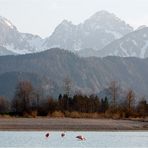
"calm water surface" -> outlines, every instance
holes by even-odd
[[[49,138],[45,138],[45,134],[48,132],[0,132],[0,147],[35,147],[33,148],[40,147],[48,147],[52,148],[52,147],[56,148],[60,147],[64,148],[77,147],[81,147],[85,148],[87,147],[100,148],[148,148],[148,132],[66,132],[66,136],[63,138],[61,138],[61,132],[50,132],[50,134]],[[80,141],[75,138],[78,135],[83,135],[88,140],[84,141]]]

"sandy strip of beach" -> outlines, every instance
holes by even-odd
[[[104,131],[109,130],[109,131],[133,130],[144,130],[148,131],[148,121],[132,120],[123,120],[103,119],[80,119],[62,118],[0,118],[0,130],[3,131],[26,131],[38,131],[51,130],[56,131],[56,130],[79,131]]]

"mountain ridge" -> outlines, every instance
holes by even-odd
[[[74,92],[79,91],[83,92],[87,94],[95,93],[99,93],[103,89],[107,87],[111,81],[116,81],[120,83],[125,89],[131,88],[139,95],[148,96],[147,90],[148,86],[148,77],[147,79],[148,69],[144,68],[148,66],[148,58],[144,59],[128,57],[124,58],[125,57],[114,57],[110,56],[102,58],[93,57],[85,58],[81,58],[69,51],[55,48],[39,53],[30,54],[13,56],[4,56],[0,57],[0,80],[1,79],[2,74],[4,78],[4,74],[13,72],[20,73],[27,73],[27,75],[31,74],[31,79],[32,77],[36,78],[36,74],[38,79],[42,82],[42,88],[49,85],[52,89],[52,93],[59,95],[59,93],[63,93],[63,83],[64,79],[68,77],[72,82],[72,87]],[[3,88],[3,84],[7,84],[8,77],[7,79],[6,77],[5,82],[0,81],[0,85],[0,88]],[[8,95],[2,93],[0,89],[0,95]],[[14,92],[16,86],[15,87],[13,83]],[[13,90],[7,89],[8,92]],[[46,86],[45,84],[46,81]]]
[[[133,56],[137,57],[144,58],[148,57],[148,27],[144,27],[144,28],[136,30],[137,31],[132,32],[117,40],[112,42],[102,49],[102,53],[100,55],[102,54],[104,56],[108,55],[112,55],[124,57],[129,57]]]
[[[103,10],[97,12],[81,23],[75,26],[71,21],[64,20],[57,26],[52,34],[48,37],[43,39],[39,36],[28,33],[23,33],[19,32],[15,26],[10,21],[3,17],[0,17],[0,55],[3,56],[3,55],[24,54],[40,52],[52,48],[59,48],[69,50],[77,54],[81,57],[88,57],[92,56],[103,57],[113,55],[111,56],[129,57],[133,57],[133,56],[137,57],[144,58],[148,57],[148,44],[147,40],[148,32],[146,26],[141,26],[135,30],[129,25],[114,14]]]
[[[99,50],[109,43],[116,39],[117,39],[130,32],[134,30],[133,29],[130,25],[128,25],[113,14],[106,11],[99,11],[84,21],[84,22],[77,25],[71,24],[73,23],[66,20],[65,20],[59,25],[56,28],[52,35],[47,38],[44,44],[44,46],[48,48],[55,47],[67,49],[73,50],[71,51],[80,50],[86,48],[92,48],[96,50]]]
[[[1,16],[0,23],[1,21],[0,27],[2,31],[0,33],[0,45],[16,54],[22,54],[39,52],[45,50],[55,47],[63,48],[74,52],[85,48],[92,48],[96,50],[99,50],[109,43],[121,37],[127,33],[133,31],[133,28],[125,23],[126,22],[122,21],[117,17],[113,14],[106,11],[99,11],[87,19],[82,23],[75,25],[71,22],[67,20],[63,20],[55,29],[53,33],[48,37],[44,39],[39,36],[28,33],[23,33],[19,32],[15,26],[9,21]],[[112,23],[107,23],[110,22]]]

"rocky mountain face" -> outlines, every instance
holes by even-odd
[[[38,52],[49,49],[54,47],[58,47],[63,49],[70,50],[74,52],[81,49],[90,48],[94,50],[99,50],[101,49],[113,41],[122,37],[133,30],[133,28],[118,18],[113,14],[110,13],[106,11],[99,11],[79,25],[75,25],[70,22],[66,20],[65,20],[60,24],[58,25],[52,35],[44,39],[36,35],[29,34],[27,33],[23,33],[19,32],[15,26],[8,20],[6,18],[0,17],[0,46],[1,46],[14,53],[18,54],[22,54]],[[7,50],[6,53],[0,55],[4,55],[7,54]]]
[[[19,32],[15,26],[8,20],[6,18],[0,17],[0,56],[6,55],[23,54],[40,52],[48,49],[57,47],[62,49],[69,50],[75,53],[81,57],[93,57],[91,56],[100,57],[112,56],[129,57],[138,57],[143,58],[148,57],[148,27],[144,26],[139,27],[137,30],[133,30],[133,28],[117,17],[113,14],[106,11],[99,11],[90,17],[82,23],[77,25],[72,24],[72,22],[65,20],[60,24],[56,28],[52,35],[44,39],[39,36],[27,33],[23,33]]]
[[[109,55],[125,57],[138,57],[143,58],[148,57],[148,27],[143,27],[145,28],[140,28],[137,30],[133,32],[126,35],[120,39],[117,40],[111,43],[105,47],[100,51],[96,54],[100,57],[108,56]]]
[[[44,43],[44,47],[49,48],[53,47],[57,47],[65,49],[69,49],[72,51],[79,50],[87,48],[91,48],[95,50],[99,50],[116,39],[118,39],[122,37],[126,34],[133,31],[133,28],[118,18],[113,14],[110,13],[106,11],[99,11],[79,25],[74,25],[66,20],[63,21],[55,30],[53,34],[49,37],[48,37]]]
[[[0,17],[0,46],[3,47],[3,50],[1,47],[0,52],[0,53],[2,52],[1,56],[2,55],[9,54],[11,52],[17,54],[22,54],[35,52],[39,51],[39,44],[41,44],[42,39],[40,37],[28,34],[20,33],[14,25],[8,20],[6,18]],[[4,51],[4,47],[7,50],[5,51]],[[10,51],[9,53],[7,52]]]
[[[2,46],[0,46],[0,56],[11,55],[15,55],[17,53],[15,53],[11,51],[10,51],[4,47]]]
[[[99,52],[98,51],[91,48],[85,48],[87,49],[82,49],[78,51],[75,51],[75,54],[81,57],[99,57]]]
[[[147,78],[148,70],[146,67],[148,67],[148,59],[130,58],[113,57],[97,58],[93,57],[89,58],[81,58],[72,53],[65,50],[57,49],[55,48],[50,50],[39,53],[34,54],[30,54],[15,56],[0,56],[0,95],[6,96],[10,97],[14,93],[18,80],[28,80],[32,81],[37,88],[37,84],[40,84],[40,91],[42,87],[45,89],[52,88],[47,91],[57,95],[63,92],[63,80],[67,77],[72,81],[72,85],[73,91],[77,91],[82,90],[80,91],[87,93],[85,94],[92,93],[99,93],[102,89],[106,88],[111,81],[115,80],[119,82],[121,86],[127,89],[131,88],[135,90],[136,94],[143,96],[148,96],[147,87],[148,89],[148,76]],[[10,96],[6,93],[9,92]]]

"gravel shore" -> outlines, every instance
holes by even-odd
[[[50,130],[59,130],[80,131],[104,131],[109,130],[107,131],[128,130],[144,130],[148,131],[148,121],[132,120],[123,120],[103,119],[81,119],[61,118],[0,118],[0,130],[2,131],[6,130],[5,131],[13,130],[16,131],[31,130],[35,131]]]

